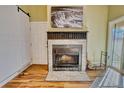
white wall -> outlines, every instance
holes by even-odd
[[[47,22],[31,22],[31,34],[32,48],[32,63],[35,64],[47,64],[48,63],[47,60]]]
[[[30,58],[29,53],[30,55],[28,48],[29,50],[29,43],[30,45],[29,38],[29,34],[28,36],[29,30],[29,25],[30,25],[28,16],[23,13],[19,11],[18,13],[17,8],[17,6],[0,6],[0,85],[7,79],[9,78],[16,73],[21,70],[28,64],[30,64]]]

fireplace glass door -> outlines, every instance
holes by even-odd
[[[53,58],[52,56],[53,60],[52,58],[53,62],[53,70],[56,71],[80,71],[81,69],[81,64],[82,60],[80,59],[82,59],[81,54],[82,56],[82,45],[54,45],[51,47],[53,47],[52,51],[53,55],[52,53]]]

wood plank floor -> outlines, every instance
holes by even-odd
[[[19,75],[2,87],[5,88],[88,88],[96,77],[100,71],[96,70],[88,70],[87,73],[90,78],[93,81],[88,82],[90,81],[76,82],[51,82],[45,81],[46,75],[47,77],[48,70],[47,65],[31,65],[29,68],[24,71]]]

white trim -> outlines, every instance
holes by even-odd
[[[0,83],[0,87],[4,86],[4,85],[14,78],[26,69],[32,64],[30,63],[26,64],[25,66],[22,66],[24,67],[20,69],[13,74],[9,76],[11,77],[9,77],[1,82]]]
[[[36,22],[31,22],[31,35],[32,49],[32,63],[35,64],[47,64],[47,30],[48,32],[47,26],[47,22],[42,22],[40,21],[38,22],[34,21]]]
[[[53,71],[52,66],[52,62],[53,64],[52,59],[52,45],[58,45],[69,44],[78,45],[82,45],[82,62],[81,60],[82,64],[82,65],[81,69],[82,67],[81,71],[85,71],[86,69],[86,40],[85,39],[81,40],[70,40],[72,39],[68,40],[64,39],[66,40],[48,40],[48,56],[49,60],[48,58],[49,64],[49,71]]]
[[[103,83],[107,77],[110,70],[111,69],[108,69],[103,78],[99,84],[98,86],[101,87]]]
[[[45,21],[34,21],[29,23],[43,23],[47,24],[49,22]]]
[[[110,24],[114,24],[124,21],[124,16],[123,16],[121,17],[120,17],[109,22]]]

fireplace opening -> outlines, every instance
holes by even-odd
[[[53,55],[52,53],[53,57],[52,56],[53,60],[52,58],[53,61],[53,70],[56,71],[80,71],[81,69],[81,63],[83,63],[79,61],[81,61],[82,49],[82,45],[55,45],[51,46],[53,47],[52,51]]]

